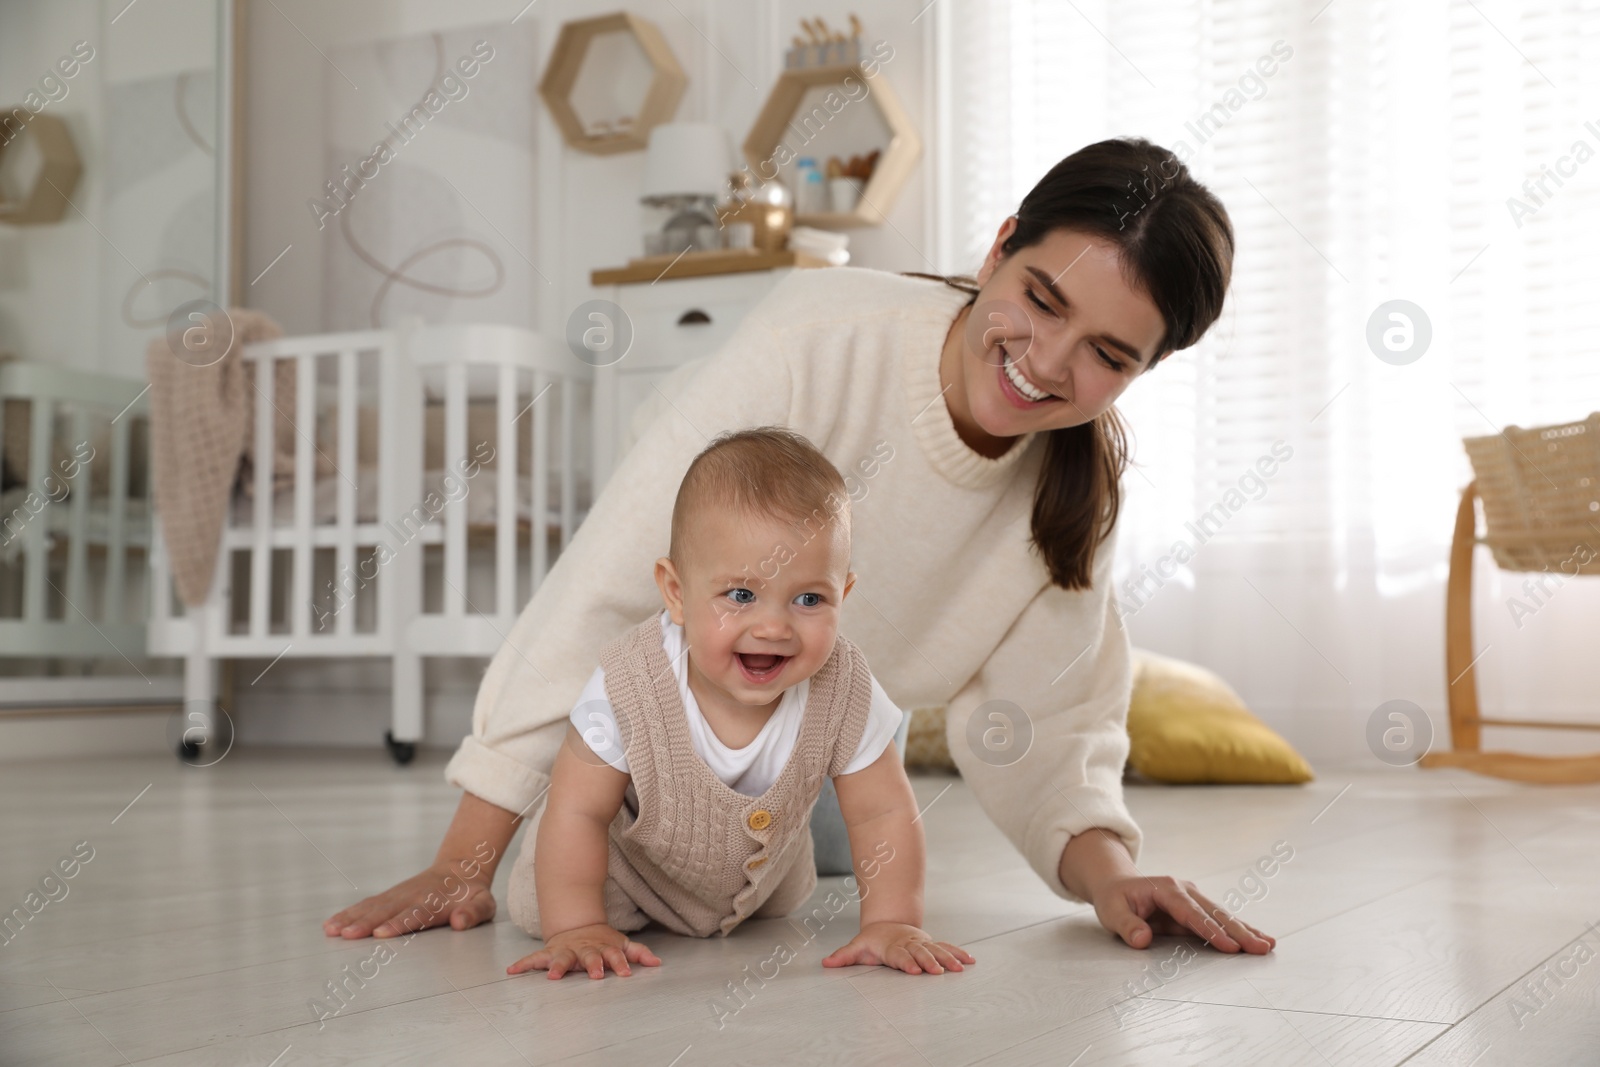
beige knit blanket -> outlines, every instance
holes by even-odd
[[[192,607],[204,604],[212,582],[223,524],[233,488],[242,478],[246,493],[252,489],[257,391],[254,375],[241,356],[241,346],[282,336],[280,327],[262,312],[235,308],[227,313],[233,327],[191,332],[185,343],[166,335],[152,340],[147,350],[151,451],[155,498],[172,573],[181,600]],[[284,360],[274,369],[275,445],[273,476],[274,491],[292,482],[295,441],[295,363]],[[227,346],[219,358],[215,349]]]

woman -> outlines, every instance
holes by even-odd
[[[1233,235],[1224,207],[1169,153],[1143,140],[1107,140],[1058,162],[1003,224],[973,284],[844,268],[794,272],[745,318],[733,337],[664,402],[491,662],[477,699],[473,728],[446,773],[465,793],[433,867],[328,919],[328,935],[390,937],[429,924],[465,929],[494,917],[493,870],[522,817],[540,800],[571,709],[602,646],[653,610],[652,562],[664,552],[672,501],[684,469],[709,438],[726,429],[772,424],[803,432],[842,470],[851,488],[857,593],[842,611],[842,630],[863,649],[885,691],[903,708],[946,705],[951,754],[979,802],[1056,894],[1093,903],[1100,922],[1134,948],[1146,948],[1156,933],[1195,933],[1223,952],[1268,953],[1276,942],[1219,907],[1187,881],[1142,875],[1134,865],[1141,837],[1121,798],[1131,653],[1110,593],[1113,535],[1128,447],[1113,401],[1166,355],[1194,345],[1220,314],[1231,270]],[[736,579],[749,585],[783,564],[783,544]]]

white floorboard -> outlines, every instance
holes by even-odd
[[[992,826],[959,779],[916,778],[930,846],[926,927],[971,949],[980,962],[961,975],[912,977],[868,967],[826,972],[818,961],[855,930],[855,907],[841,911],[813,941],[791,921],[750,922],[729,939],[686,940],[652,930],[639,934],[666,962],[625,980],[506,978],[503,968],[535,944],[504,920],[464,933],[434,931],[403,943],[338,1016],[319,1023],[308,1002],[375,945],[324,938],[324,916],[426,864],[456,802],[436,757],[404,770],[373,754],[236,751],[211,769],[150,757],[41,761],[7,767],[0,784],[0,908],[11,910],[81,841],[95,856],[0,952],[0,1064],[214,1065],[631,1063],[681,1067],[708,1064],[1207,1064],[1600,1064],[1600,788],[1533,788],[1442,772],[1329,768],[1308,788],[1129,788],[1129,802],[1147,835],[1141,869],[1191,878],[1217,899],[1234,889],[1250,899],[1240,913],[1280,939],[1269,958],[1227,957],[1171,937],[1137,953],[1109,937],[1086,906],[1054,898]],[[781,938],[797,955],[774,978],[746,980]],[[1281,843],[1294,851],[1269,879],[1251,880],[1251,866]],[[840,883],[823,879],[817,900]]]

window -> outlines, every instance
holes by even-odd
[[[945,83],[940,148],[942,270],[971,272],[1020,198],[1064,154],[1106,136],[1142,135],[1174,151],[1229,207],[1238,247],[1228,309],[1205,339],[1134,384],[1120,405],[1136,433],[1138,469],[1125,480],[1128,505],[1119,536],[1119,594],[1183,540],[1194,558],[1157,589],[1148,579],[1129,627],[1136,642],[1220,668],[1258,704],[1290,716],[1321,708],[1362,715],[1384,699],[1406,697],[1443,709],[1443,583],[1455,504],[1470,474],[1460,437],[1583,417],[1600,405],[1600,2],[1462,2],[1085,0],[940,0],[939,71]],[[1506,602],[1526,575],[1498,575],[1485,554],[1479,562],[1479,645],[1502,643],[1481,662],[1485,704],[1583,710],[1575,629],[1600,610],[1599,582],[1571,583],[1536,635],[1511,627]],[[1190,525],[1216,506],[1278,441],[1293,454],[1199,543]],[[1395,343],[1431,336],[1415,362],[1385,361],[1368,342],[1369,329]]]

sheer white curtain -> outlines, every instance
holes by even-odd
[[[1600,400],[1600,0],[1390,0],[939,0],[937,37],[943,90],[941,269],[970,272],[1019,198],[1064,154],[1103,137],[1140,134],[1174,151],[1228,206],[1239,244],[1228,308],[1207,339],[1132,385],[1120,406],[1136,432],[1138,469],[1128,476],[1117,589],[1135,644],[1202,662],[1223,674],[1267,720],[1318,758],[1363,755],[1366,718],[1387,699],[1408,699],[1428,710],[1445,744],[1444,579],[1455,505],[1470,474],[1460,437],[1584,417]],[[1507,606],[1528,575],[1498,573],[1480,548],[1475,640],[1485,713],[1600,719],[1600,580],[1572,580],[1518,621]],[[1416,305],[1432,333],[1426,352],[1406,365],[1380,359],[1367,340],[1373,312],[1394,299]],[[1486,744],[1540,752],[1583,746],[1591,737],[1531,731],[1489,732]]]

